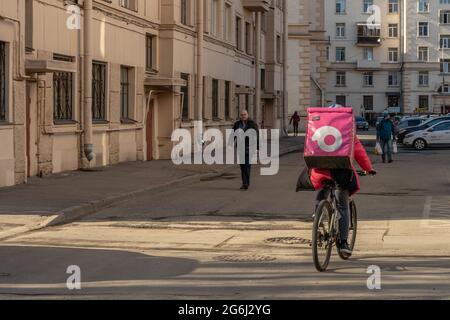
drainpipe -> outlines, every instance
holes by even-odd
[[[94,157],[92,138],[93,133],[92,126],[92,40],[91,36],[92,32],[92,22],[93,0],[85,0],[84,3],[84,70],[84,82],[83,80],[84,89],[84,153],[89,163]]]
[[[325,105],[325,92],[324,90],[320,85],[316,79],[315,80],[312,76],[310,77],[312,81],[321,93],[321,106],[324,107]]]
[[[198,121],[203,121],[203,53],[204,31],[204,0],[197,0],[197,35],[197,50],[196,54],[197,58],[197,71],[196,88],[197,108],[197,112],[196,117]]]
[[[261,78],[260,71],[261,49],[261,12],[256,12],[256,24],[255,55],[255,96],[254,107],[255,113],[254,117],[258,125],[261,126],[262,117],[261,102]]]
[[[287,109],[288,98],[287,81],[287,76],[288,70],[287,72],[288,62],[288,47],[287,49],[288,43],[288,30],[287,1],[289,0],[283,0],[283,31],[284,35],[283,40],[283,100],[282,111],[283,117],[281,127],[282,125],[282,135],[288,135],[287,128],[287,116],[288,118]]]

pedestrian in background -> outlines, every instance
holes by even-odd
[[[250,187],[251,167],[251,163],[250,163],[252,156],[250,152],[250,140],[247,136],[245,139],[245,164],[240,164],[242,183],[241,190],[246,190]],[[258,125],[254,121],[249,118],[248,111],[244,110],[240,112],[240,120],[235,123],[233,127],[234,131],[241,129],[245,132],[248,130],[252,129],[256,131],[257,143],[257,153],[259,150],[259,132]]]
[[[382,151],[382,160],[384,164],[386,161],[386,156],[389,163],[393,162],[392,154],[393,152],[393,142],[395,138],[395,126],[388,112],[383,112],[383,118],[380,122],[377,128],[377,141],[380,143]]]
[[[293,124],[294,130],[294,136],[298,136],[299,131],[298,133],[299,124],[301,119],[296,110],[295,112],[291,118],[289,124]]]

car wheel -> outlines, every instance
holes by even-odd
[[[425,149],[427,145],[426,141],[423,139],[418,139],[414,141],[413,145],[415,149],[420,151]]]

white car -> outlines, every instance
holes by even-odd
[[[417,150],[422,150],[428,147],[433,146],[450,146],[450,121],[444,121],[424,130],[417,131],[406,135],[403,142],[404,145],[413,147]]]

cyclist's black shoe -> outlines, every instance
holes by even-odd
[[[339,245],[339,249],[341,252],[350,256],[352,253],[352,251],[349,246],[347,242],[348,241],[341,241]]]

